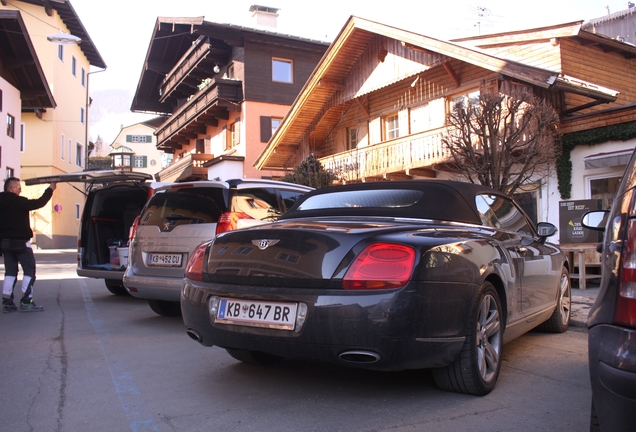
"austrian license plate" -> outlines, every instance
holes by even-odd
[[[148,265],[151,266],[176,267],[180,267],[182,263],[182,254],[174,254],[156,253],[148,254]]]
[[[297,303],[270,302],[247,300],[241,300],[226,298],[219,299],[219,306],[215,322],[223,324],[230,324],[254,327],[260,327],[287,330],[294,330],[297,308]]]

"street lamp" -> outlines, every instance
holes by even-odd
[[[78,37],[71,34],[61,33],[56,34],[52,34],[47,36],[48,41],[62,45],[75,45],[81,43],[81,38]]]

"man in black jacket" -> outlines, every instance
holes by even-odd
[[[29,199],[20,196],[21,190],[20,178],[10,177],[5,180],[4,187],[4,192],[0,192],[0,247],[4,256],[5,274],[2,290],[3,313],[8,313],[18,309],[13,301],[13,293],[17,278],[19,263],[23,270],[22,293],[19,311],[42,311],[45,307],[34,305],[32,297],[35,278],[35,260],[33,251],[29,240],[33,237],[33,232],[30,226],[30,211],[43,207],[51,198],[56,184],[52,182],[39,199]]]

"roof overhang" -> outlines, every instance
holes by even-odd
[[[89,61],[90,65],[100,68],[105,69],[106,65],[84,26],[71,4],[69,0],[14,0],[34,5],[43,7],[48,16],[52,16],[54,10],[56,11],[71,34],[81,39],[80,48]]]
[[[28,33],[20,12],[16,10],[0,10],[0,75],[19,90],[21,95],[22,111],[40,110],[56,107],[56,103]]]

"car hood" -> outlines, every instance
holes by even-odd
[[[369,244],[375,242],[388,242],[414,245],[418,249],[420,255],[431,248],[443,244],[465,240],[467,228],[442,224],[426,224],[421,222],[393,221],[380,218],[363,221],[325,221],[318,219],[281,221],[255,228],[233,231],[219,235],[214,241],[210,250],[208,262],[204,272],[210,282],[260,286],[299,286],[305,288],[323,288],[342,279],[353,259]]]

